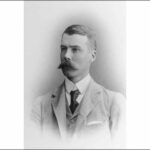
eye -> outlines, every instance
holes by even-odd
[[[76,47],[75,47],[71,49],[73,50],[71,51],[76,52],[80,50],[80,49]]]
[[[61,51],[63,51],[67,50],[67,47],[65,46],[61,46]]]

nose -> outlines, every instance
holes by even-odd
[[[65,59],[67,60],[71,60],[72,56],[72,54],[70,48],[68,48],[65,53],[64,56]]]

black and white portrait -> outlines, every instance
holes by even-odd
[[[126,9],[125,2],[115,1],[66,1],[40,1],[30,2],[25,1],[25,28],[24,32],[25,44],[25,116],[25,148],[125,148],[125,132],[126,96],[126,43],[125,38],[126,32],[125,25],[126,21],[125,10]]]

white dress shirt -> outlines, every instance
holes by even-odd
[[[80,95],[78,97],[76,101],[79,103],[80,103],[82,99],[89,84],[91,79],[91,77],[88,73],[88,75],[78,82],[74,84],[74,83],[67,78],[65,78],[65,83],[66,93],[66,97],[69,105],[69,107],[71,103],[70,92],[78,89],[80,91]]]

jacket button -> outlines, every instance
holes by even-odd
[[[56,96],[54,94],[50,97],[55,98]]]

